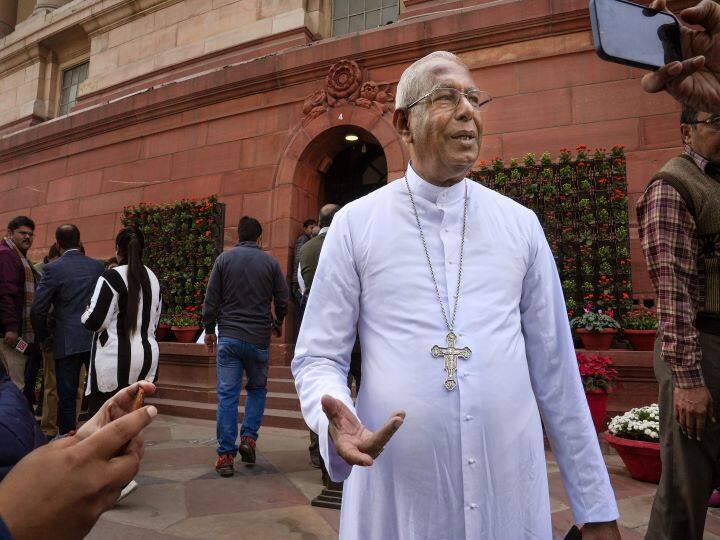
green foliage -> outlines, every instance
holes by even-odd
[[[222,249],[222,238],[224,223],[223,206],[217,202],[216,196],[200,200],[183,200],[172,203],[157,205],[142,204],[132,207],[126,207],[123,212],[123,224],[133,226],[141,230],[145,237],[144,263],[156,274],[160,282],[164,307],[167,313],[166,324],[176,324],[175,316],[185,314],[185,319],[192,318],[193,311],[196,322],[201,310],[209,274],[215,259]]]
[[[589,304],[596,310],[612,310],[621,315],[632,309],[632,294],[630,280],[626,170],[624,150],[619,145],[608,152],[602,148],[592,152],[583,146],[578,146],[574,153],[567,149],[561,150],[557,164],[546,151],[536,165],[534,155],[526,154],[520,166],[516,160],[511,160],[508,169],[500,158],[495,158],[490,167],[485,166],[472,174],[474,179],[530,208],[538,215],[558,265],[566,300],[569,318],[578,315],[581,308]]]

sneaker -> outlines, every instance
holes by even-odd
[[[234,456],[231,454],[223,454],[218,456],[215,466],[216,471],[223,477],[230,477],[234,475]]]
[[[243,436],[241,439],[241,443],[239,449],[240,455],[241,453],[242,462],[247,463],[254,464],[256,461],[256,441],[248,436]]]
[[[716,490],[712,493],[712,494],[708,502],[708,506],[712,508],[720,508],[720,491]]]
[[[117,501],[118,502],[125,498],[131,493],[138,487],[138,483],[134,480],[132,480],[122,489],[121,493],[118,498]]]

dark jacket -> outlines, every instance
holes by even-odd
[[[267,346],[270,341],[273,321],[270,304],[274,303],[275,317],[280,323],[286,314],[289,294],[287,284],[277,260],[265,252],[254,242],[241,242],[231,250],[221,254],[216,261],[210,276],[203,308],[203,323],[208,334],[215,333],[215,327],[217,322],[221,336],[239,339],[258,346]]]
[[[67,252],[44,267],[42,278],[34,296],[31,313],[38,343],[42,343],[51,335],[48,326],[48,315],[51,305],[55,322],[53,352],[56,359],[60,359],[70,355],[91,351],[92,333],[83,326],[81,316],[86,310],[98,279],[104,271],[103,263],[83,255],[78,249]]]
[[[21,259],[17,254],[4,240],[0,240],[0,335],[4,335],[8,330],[22,334],[22,317],[25,293],[25,272]]]
[[[0,481],[13,466],[34,449],[44,444],[46,440],[39,428],[24,395],[4,372],[0,376]]]

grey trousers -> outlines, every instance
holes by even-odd
[[[712,395],[717,423],[710,422],[706,427],[702,441],[688,439],[681,431],[675,417],[674,411],[672,371],[662,359],[660,338],[655,342],[654,368],[659,387],[660,431],[662,474],[652,509],[649,526],[645,539],[650,540],[702,540],[709,498],[714,488],[720,485],[720,336],[700,333],[700,342],[702,353],[702,369],[706,384]]]

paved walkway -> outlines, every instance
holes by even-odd
[[[215,428],[213,422],[160,415],[146,431],[146,452],[138,478],[139,488],[100,519],[88,538],[100,540],[126,540],[131,537],[149,540],[192,538],[202,539],[321,540],[337,538],[339,511],[311,507],[308,502],[321,491],[320,472],[310,467],[307,455],[308,437],[304,431],[262,427],[257,464],[253,467],[237,464],[235,477],[221,479],[214,471],[215,445]],[[654,485],[631,480],[617,456],[608,456],[607,461],[621,513],[622,536],[626,540],[643,539],[655,490]],[[548,472],[552,500],[553,522],[556,538],[562,538],[573,522],[557,466],[548,453]],[[720,540],[720,511],[712,510],[706,528],[705,540]]]

